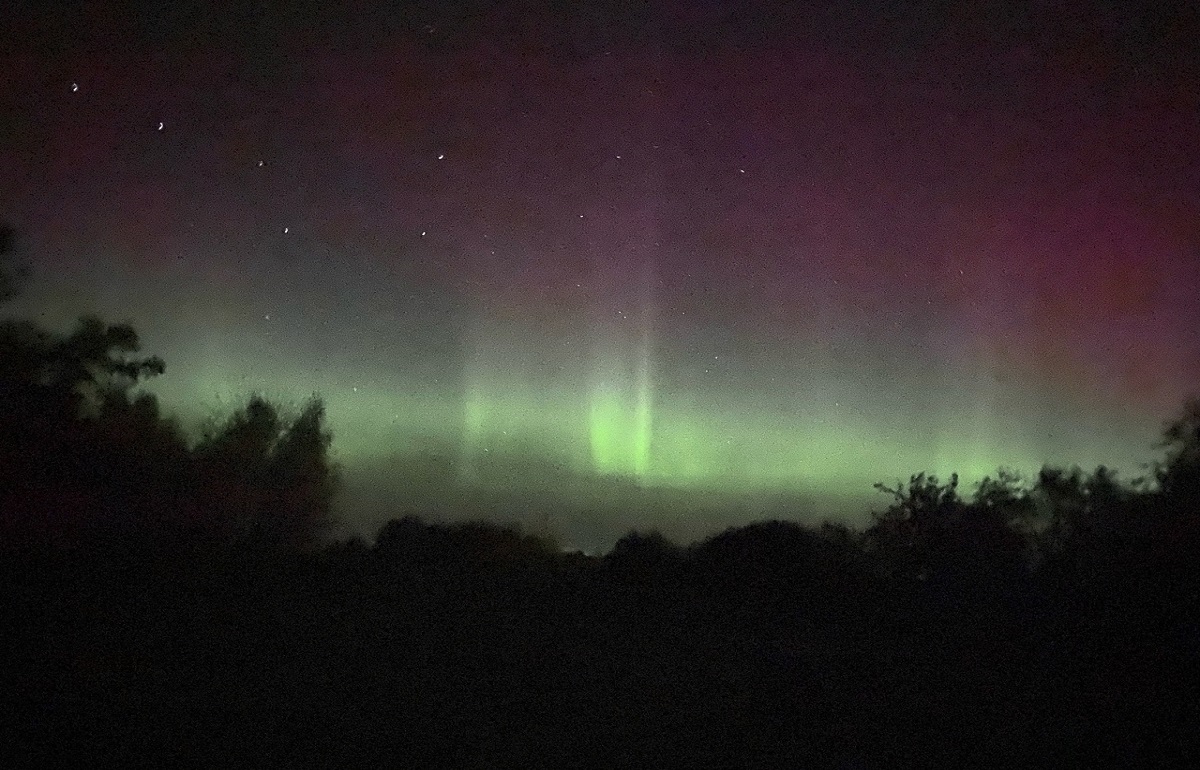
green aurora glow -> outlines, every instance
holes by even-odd
[[[1107,426],[1107,441],[1091,443],[1081,454],[1068,436],[1040,446],[1021,433],[1015,420],[964,409],[942,413],[941,428],[909,424],[893,415],[875,414],[844,403],[800,411],[788,418],[732,398],[724,403],[699,404],[694,396],[664,397],[653,412],[646,401],[609,394],[548,394],[536,387],[493,395],[476,391],[463,397],[434,393],[415,394],[379,387],[346,388],[302,370],[287,371],[278,364],[260,367],[260,374],[238,375],[216,371],[181,388],[165,379],[155,387],[169,404],[195,398],[217,415],[239,404],[250,391],[295,404],[315,391],[324,394],[335,436],[335,450],[344,464],[374,459],[407,448],[418,449],[424,441],[457,447],[456,461],[465,470],[489,454],[535,453],[578,474],[587,473],[630,478],[645,486],[739,489],[747,491],[821,489],[851,494],[869,492],[872,482],[894,480],[924,469],[946,476],[953,471],[972,482],[1004,465],[1030,473],[1046,462],[1106,463],[1135,474],[1138,461],[1152,457],[1153,430],[1148,430],[1142,452],[1122,440],[1128,425],[1112,421]],[[1104,424],[1093,424],[1090,431],[1104,430]]]
[[[871,487],[921,473],[960,474],[966,487],[1003,465],[1031,475],[1043,464],[1109,465],[1129,479],[1155,458],[1159,430],[1200,381],[1200,287],[1194,94],[1196,56],[1156,40],[1153,56],[1126,57],[1107,33],[1059,51],[979,17],[983,47],[940,23],[879,24],[872,46],[842,33],[863,21],[852,14],[834,24],[825,12],[787,26],[753,14],[732,38],[715,19],[694,23],[650,13],[634,38],[611,40],[606,25],[523,22],[519,36],[451,10],[445,24],[387,25],[353,11],[318,41],[288,25],[251,25],[225,13],[199,50],[189,14],[129,28],[124,14],[63,19],[38,12],[25,29],[77,30],[51,58],[42,35],[13,35],[11,140],[0,144],[0,214],[28,242],[34,278],[6,311],[61,330],[83,313],[131,323],[168,371],[149,386],[189,427],[228,413],[255,392],[292,406],[320,393],[348,481],[339,503],[349,526],[368,534],[398,511],[532,518],[554,510],[567,540],[609,544],[631,525],[698,537],[752,515],[853,518],[886,503]],[[573,56],[570,30],[592,30],[591,55]],[[928,55],[913,59],[913,32],[927,31]]]
[[[542,496],[545,508],[583,511],[562,525],[571,540],[603,543],[625,526],[659,526],[686,538],[728,523],[727,518],[668,514],[660,493],[699,495],[697,504],[743,496],[817,495],[833,503],[789,510],[798,517],[861,518],[884,502],[871,486],[927,470],[944,478],[957,471],[968,486],[1004,465],[1030,475],[1045,463],[1115,466],[1128,479],[1156,456],[1154,448],[1163,414],[1092,407],[1074,395],[999,383],[966,364],[923,373],[894,368],[881,378],[877,358],[837,359],[820,345],[776,351],[778,378],[739,384],[737,367],[711,370],[709,385],[680,371],[680,343],[666,338],[653,347],[642,323],[602,331],[598,345],[580,345],[579,340],[597,339],[595,323],[550,329],[478,315],[457,354],[439,354],[436,376],[419,375],[419,356],[373,357],[353,349],[316,352],[310,326],[282,327],[272,335],[250,334],[222,325],[221,318],[248,314],[235,303],[214,314],[214,308],[177,309],[181,323],[151,323],[124,315],[141,330],[146,351],[166,353],[167,373],[150,386],[186,425],[198,425],[243,404],[252,391],[293,406],[317,392],[325,399],[337,459],[355,480],[342,499],[348,524],[369,530],[408,505],[443,510],[449,515],[487,512],[464,502],[471,489]],[[75,308],[122,319],[123,292],[112,292],[42,317],[53,326],[67,326]],[[663,509],[643,519],[624,519],[589,536],[570,533],[591,527],[601,508],[649,511],[649,498]],[[430,481],[414,481],[423,452],[442,457]],[[207,314],[205,334],[192,334],[191,314]],[[363,485],[375,488],[373,508],[363,503]],[[131,281],[122,291],[131,293],[153,289]]]

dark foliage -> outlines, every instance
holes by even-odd
[[[81,548],[123,552],[219,546],[251,542],[289,549],[311,547],[328,526],[337,477],[326,458],[329,440],[320,399],[311,400],[291,423],[280,420],[273,406],[255,397],[221,429],[192,446],[174,421],[161,415],[155,396],[137,389],[140,383],[165,371],[161,359],[139,356],[139,339],[132,328],[87,317],[68,335],[52,334],[24,321],[0,322],[0,534],[5,548]]]
[[[601,559],[561,552],[551,541],[496,524],[397,517],[373,541],[328,542],[336,483],[322,403],[314,398],[289,417],[258,396],[192,443],[138,384],[164,371],[161,360],[141,356],[134,330],[86,318],[67,336],[14,321],[0,327],[0,609],[5,620],[1,744],[6,766],[145,763],[214,766],[372,766],[421,762],[441,766],[1035,766],[1185,765],[1195,757],[1200,710],[1200,407],[1192,402],[1164,432],[1166,455],[1149,482],[1124,483],[1111,471],[1045,468],[1029,483],[1003,469],[969,495],[924,473],[882,490],[891,502],[865,531],[771,520],[733,528],[685,548],[652,531],[630,531]]]
[[[204,487],[213,493],[206,501],[209,519],[227,529],[222,537],[260,547],[291,550],[308,548],[316,544],[332,523],[332,502],[339,482],[326,454],[332,437],[324,427],[324,406],[320,399],[312,398],[290,424],[281,417],[277,408],[257,395],[251,397],[247,405],[202,438],[194,449],[196,471]]]

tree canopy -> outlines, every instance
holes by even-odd
[[[282,419],[276,407],[255,395],[220,427],[191,446],[175,421],[162,415],[156,398],[138,386],[166,371],[161,358],[141,355],[138,335],[129,324],[111,324],[87,315],[68,334],[51,333],[28,321],[0,321],[0,520],[10,539],[42,542],[66,540],[77,544],[102,537],[161,544],[181,538],[213,544],[251,541],[291,550],[311,547],[329,529],[338,475],[327,457],[331,436],[326,428],[323,402],[314,396],[291,421]]]

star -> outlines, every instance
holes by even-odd
[[[77,83],[72,83],[71,88],[72,93],[79,91],[79,87]]]
[[[283,233],[286,234],[288,234],[290,228],[288,227],[284,227],[283,229]]]
[[[158,131],[162,131],[164,128],[164,124],[163,122],[159,122],[157,128]]]
[[[445,158],[444,154],[439,154],[437,158],[439,160],[441,160]]]

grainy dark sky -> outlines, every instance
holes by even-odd
[[[0,59],[0,216],[17,227],[36,276],[11,310],[61,325],[85,310],[132,322],[169,368],[154,388],[188,421],[241,401],[252,389],[292,402],[315,391],[326,397],[337,451],[353,481],[344,502],[351,523],[367,526],[427,491],[466,506],[467,490],[536,484],[546,496],[587,487],[593,497],[555,524],[569,540],[602,541],[627,522],[594,512],[630,491],[790,492],[811,500],[799,515],[847,515],[851,508],[814,499],[870,499],[871,483],[925,470],[976,478],[1002,464],[1031,472],[1044,462],[1111,463],[1131,477],[1151,458],[1158,428],[1200,380],[1200,25],[1195,5],[1104,3],[750,3],[743,2],[16,3]],[[657,502],[627,520],[687,535],[732,521],[659,511]]]

